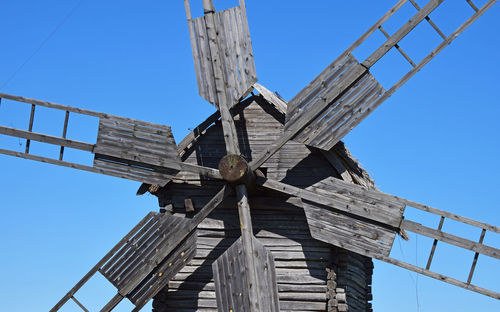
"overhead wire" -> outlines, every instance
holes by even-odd
[[[38,46],[18,67],[0,86],[0,90],[2,89],[13,80],[16,76],[31,60],[45,45],[57,32],[73,15],[78,9],[85,0],[79,0],[73,7],[56,26],[48,35]]]

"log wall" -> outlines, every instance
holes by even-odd
[[[261,189],[249,196],[255,235],[275,257],[281,311],[360,311],[370,311],[372,263],[370,259],[318,241],[311,237],[300,199],[284,197]],[[212,264],[240,235],[238,215],[234,198],[230,198],[204,220],[198,228],[198,241],[197,252],[193,260],[170,281],[168,286],[154,298],[153,307],[154,312],[181,311],[217,311],[212,270]],[[356,163],[341,145],[330,153],[338,162],[335,167],[321,151],[295,142],[289,142],[262,166],[268,177],[304,188],[322,184],[332,178],[364,179],[358,168],[348,162]],[[255,96],[253,101],[236,116],[236,125],[242,153],[249,161],[264,150],[268,144],[279,137],[283,130],[284,114],[260,96]],[[168,213],[189,217],[195,214],[220,188],[220,182],[200,179],[197,175],[182,172],[177,175],[185,180],[181,183],[173,181],[156,191],[161,206]],[[217,121],[182,156],[184,162],[217,168],[220,159],[226,154],[221,125]],[[185,202],[186,197],[190,199],[196,212],[186,211]]]

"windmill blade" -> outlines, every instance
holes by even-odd
[[[405,205],[399,198],[377,191],[368,189],[336,179],[331,182],[328,189],[313,188],[303,189],[266,178],[256,177],[256,183],[260,186],[292,196],[300,198],[307,220],[312,237],[321,241],[364,255],[376,255],[388,256],[396,235],[400,230]]]
[[[500,260],[500,249],[483,243],[485,236],[487,232],[500,233],[500,228],[491,225],[417,203],[409,200],[362,187],[339,180],[331,181],[328,189],[311,188],[306,190],[268,179],[257,177],[257,184],[272,190],[301,198],[311,234],[316,239],[370,257],[461,287],[500,300],[500,292],[471,284],[476,267],[479,255],[483,255]],[[466,250],[474,252],[474,256],[470,258],[471,265],[466,282],[430,270],[438,241]],[[389,257],[396,234],[408,231],[434,240],[425,268],[410,264],[400,260]],[[477,242],[469,239],[442,231],[443,224],[446,218],[477,228],[481,234]],[[440,218],[438,229],[433,229],[403,217],[406,207],[412,207],[423,211]]]
[[[400,260],[386,256],[378,255],[372,255],[374,258],[432,278],[472,291],[500,300],[500,293],[498,288],[495,290],[482,287],[472,284],[473,277],[477,266],[479,255],[484,255],[500,261],[500,249],[483,243],[486,236],[496,235],[500,234],[500,229],[499,227],[460,216],[456,214],[437,209],[405,199],[401,199],[408,207],[412,207],[427,213],[427,217],[432,216],[440,222],[436,230],[405,218],[401,225],[402,229],[413,233],[416,235],[424,236],[433,239],[433,241],[425,267],[410,264]],[[457,247],[462,250],[475,252],[469,259],[447,259],[444,261],[455,262],[466,262],[470,261],[471,265],[470,269],[460,276],[468,278],[460,279],[441,274],[431,270],[431,266],[434,259],[436,248],[443,243]],[[446,219],[451,219],[456,224],[465,224],[476,229],[479,234],[478,241],[472,241],[466,238],[445,232],[442,228]],[[449,253],[443,256],[450,257]],[[461,253],[463,258],[465,253]],[[497,260],[497,265],[500,264]]]
[[[199,92],[202,97],[218,108],[222,100],[227,101],[232,105],[248,95],[252,89],[252,85],[257,81],[249,30],[244,1],[240,0],[240,6],[217,12],[213,9],[213,5],[209,2],[205,7],[211,6],[205,10],[206,15],[192,20],[189,1],[185,0],[185,4],[194,62]]]
[[[174,175],[181,170],[193,172],[213,178],[221,178],[216,169],[187,164],[180,161],[175,143],[170,127],[158,124],[141,121],[68,106],[1,93],[0,99],[9,100],[8,104],[18,105],[22,103],[31,104],[31,111],[28,129],[26,130],[0,126],[0,134],[8,136],[26,139],[24,152],[13,149],[0,149],[0,153],[8,155],[82,170],[89,171],[152,184],[164,185]],[[62,127],[61,136],[55,136],[33,132],[33,128],[37,107],[43,107],[53,110],[61,110],[65,112],[65,118]],[[70,119],[70,114],[98,119],[97,137],[94,143],[71,140],[66,137]],[[31,140],[58,146],[60,150],[59,157],[50,158],[29,153]],[[90,156],[94,155],[93,167],[80,163],[64,161],[64,151],[69,148],[84,151]],[[90,132],[97,129],[85,129]]]
[[[134,311],[138,311],[167,284],[169,280],[183,268],[194,256],[196,252],[196,228],[211,212],[233,193],[230,187],[224,186],[192,219],[151,212],[147,215],[63,297],[50,311],[54,312],[59,310],[65,303],[71,299],[81,305],[79,301],[74,297],[76,293],[84,284],[90,280],[95,273],[99,272],[118,289],[118,293],[111,299],[101,311],[111,311],[126,296],[135,306]]]
[[[204,79],[212,84],[206,88],[213,91],[210,97],[219,109],[227,154],[219,164],[219,170],[224,179],[235,186],[241,226],[241,248],[244,257],[246,284],[240,284],[241,294],[246,297],[245,302],[248,302],[248,311],[260,311],[269,309],[271,302],[263,301],[264,295],[258,285],[266,285],[266,289],[274,289],[277,295],[277,287],[276,280],[271,278],[274,274],[274,267],[268,257],[259,258],[259,252],[267,254],[263,247],[257,248],[253,234],[247,190],[245,181],[253,180],[253,171],[249,170],[248,164],[240,155],[238,137],[230,107],[237,102],[244,92],[249,92],[251,87],[256,81],[255,74],[245,68],[238,73],[241,80],[237,79],[235,70],[251,58],[253,68],[253,60],[245,13],[244,1],[240,0],[240,8],[235,8],[216,13],[211,0],[204,0],[203,4],[205,16],[189,23],[195,30],[190,32],[193,39],[193,32],[198,35],[199,59],[205,61],[197,67],[197,72],[203,67],[213,69]],[[219,276],[218,267],[214,266],[214,274],[225,280],[218,282],[230,286],[238,280],[230,277]],[[217,300],[222,302],[230,299],[231,293],[226,291],[218,291]],[[272,268],[272,274],[264,275],[258,275],[262,267]],[[246,49],[247,53],[244,60],[241,60],[240,49]],[[273,300],[279,311],[279,300],[276,294]],[[186,0],[186,10],[189,22],[190,18],[189,6]],[[225,258],[220,258],[219,263],[223,266]],[[196,52],[193,45],[193,53],[197,64]],[[238,46],[238,35],[243,39]],[[211,53],[203,55],[204,50]],[[237,91],[240,85],[245,86]],[[246,33],[242,31],[246,27]],[[245,25],[241,26],[242,20]]]
[[[245,312],[256,311],[252,306],[255,302],[251,304],[248,294],[248,290],[255,289],[258,294],[257,311],[268,311],[272,312],[279,311],[279,302],[274,262],[274,257],[255,237],[251,237],[253,249],[249,255],[244,254],[247,252],[243,247],[242,239],[240,238],[213,263],[214,278],[217,301],[217,306],[219,311],[224,311]],[[251,261],[265,264],[256,267],[256,284],[249,286],[250,277],[248,276],[249,272],[246,268],[251,265],[246,261]]]
[[[428,16],[445,0],[430,0],[421,9],[415,1],[410,1],[417,11],[413,17],[399,28],[391,37],[385,30],[382,25],[400,9],[408,0],[401,0],[318,76],[289,102],[287,113],[285,130],[283,136],[270,145],[264,152],[253,160],[251,164],[252,169],[256,169],[275,153],[287,142],[292,139],[325,150],[329,150],[415,74],[494,4],[497,0],[489,0],[480,10],[474,7],[474,13],[458,28],[447,37]],[[425,20],[429,22],[443,40],[427,56],[417,63],[413,62],[398,44],[404,38],[414,30],[416,26]],[[391,49],[396,49],[413,68],[401,77],[394,77],[399,79],[394,85],[387,90],[383,89],[369,71]],[[388,39],[362,62],[357,61],[351,53],[364,42],[374,34],[376,30],[380,30]]]

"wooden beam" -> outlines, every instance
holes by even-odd
[[[71,298],[83,311],[88,312],[90,311],[81,303],[73,296]]]
[[[66,139],[68,123],[69,119],[69,113],[70,112],[66,111],[65,116],[65,118],[63,127],[62,138],[65,139]],[[61,146],[60,151],[59,160],[63,161],[64,146]]]
[[[360,187],[360,192],[365,194],[366,202],[363,202],[358,199],[348,196],[332,193],[328,197],[312,191],[303,189],[266,178],[256,177],[256,183],[261,186],[273,190],[321,205],[337,209],[341,213],[345,213],[357,216],[369,220],[378,222],[382,225],[399,228],[402,218],[402,211],[395,207],[398,212],[383,207],[382,203],[392,207],[395,203],[382,199],[379,200],[380,205],[370,207],[369,203],[373,202],[374,198],[366,196],[371,192],[375,192]],[[351,186],[356,187],[356,185]]]
[[[469,290],[475,292],[491,297],[495,299],[500,300],[500,293],[480,287],[466,283],[450,277],[427,270],[414,265],[409,264],[399,260],[384,256],[373,256],[374,258],[403,268],[435,279]]]
[[[495,248],[490,246],[479,243],[474,242],[454,235],[443,232],[439,230],[435,230],[412,221],[404,219],[401,225],[401,228],[424,236],[428,237],[469,250],[492,257],[500,260],[500,249]]]
[[[433,257],[438,241],[436,238],[433,242],[433,246],[432,246],[431,250],[426,267],[426,270],[429,270],[430,268]],[[443,224],[445,219],[444,217],[441,217],[438,228],[438,231],[441,231],[442,229]]]
[[[92,152],[95,145],[84,142],[76,141],[42,134],[36,133],[29,131],[21,130],[8,127],[0,126],[0,134],[21,138],[27,139],[55,145],[68,147],[81,150],[86,151]]]
[[[401,200],[408,206],[416,208],[420,210],[428,212],[450,219],[470,225],[496,233],[500,233],[500,228],[492,225],[461,216],[442,210],[438,209],[418,203],[406,199],[398,198]]]
[[[369,69],[389,51],[393,47],[411,31],[427,16],[439,6],[444,0],[431,0],[406,23],[392,36],[380,47],[375,51],[362,63],[365,67]]]
[[[28,132],[32,132],[33,125],[34,119],[35,109],[36,107],[33,103],[32,105],[30,115],[29,125],[28,130]],[[26,141],[25,153],[29,153],[30,144],[30,140],[28,138]]]
[[[473,262],[470,270],[467,282],[467,284],[470,284],[474,273],[478,258],[479,254],[477,251],[474,256]],[[483,242],[486,231],[485,229],[482,229],[479,241],[479,244],[482,244]]]

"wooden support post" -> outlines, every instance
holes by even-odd
[[[479,254],[477,251],[474,256],[473,262],[469,274],[467,282],[467,284],[470,284],[475,270],[475,266],[476,266]],[[482,229],[481,236],[480,234],[479,244],[482,244],[483,242],[486,231],[485,229]]]
[[[253,244],[253,230],[251,221],[250,208],[248,201],[248,195],[245,185],[238,185],[236,188],[238,208],[240,219],[242,238],[243,251],[245,259],[248,283],[248,289],[250,296],[250,310],[253,312],[261,311],[261,307],[259,305],[259,293],[257,287],[257,278],[255,258],[253,254],[254,247]],[[263,312],[266,307],[262,307]]]
[[[433,244],[428,260],[426,267],[426,270],[429,270],[437,244],[438,240],[436,238],[433,243]],[[445,219],[446,218],[442,216],[440,220],[439,226],[438,227],[438,231],[441,231],[442,229],[443,224]]]
[[[66,138],[68,122],[69,118],[69,111],[66,111],[64,123],[62,137],[63,138],[65,139]],[[61,160],[62,162],[64,150],[64,146],[61,146],[60,151],[59,160]]]
[[[32,104],[31,110],[29,123],[28,132],[32,132],[33,124],[34,120],[35,108],[36,107],[35,104]],[[28,154],[29,152],[30,143],[30,139],[27,139],[26,142],[26,146],[25,153]]]

